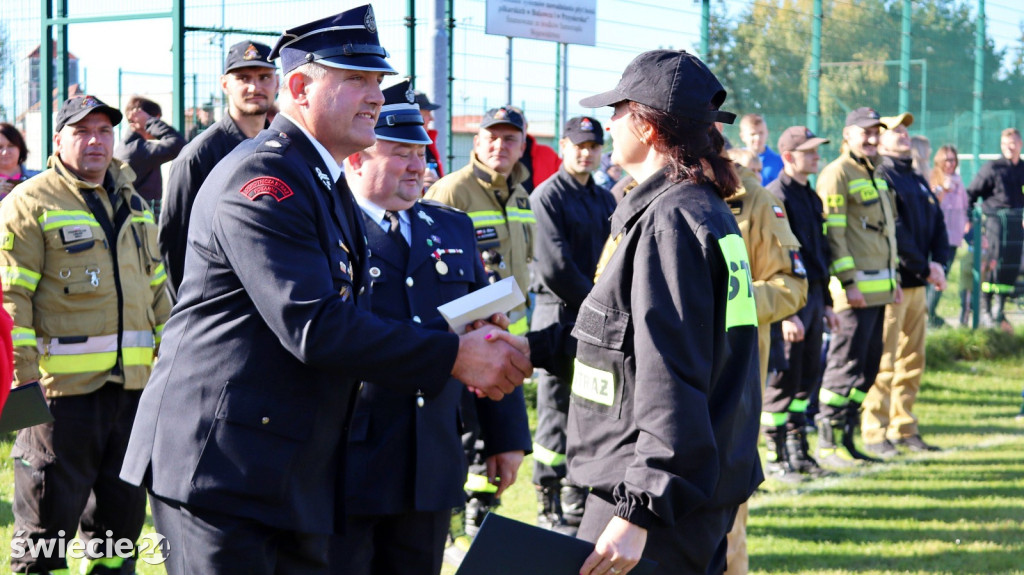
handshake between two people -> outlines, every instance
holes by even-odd
[[[526,338],[513,335],[507,331],[510,321],[505,314],[494,314],[487,320],[478,320],[469,326],[465,334],[460,335],[458,354],[451,375],[462,382],[479,397],[487,397],[496,401],[510,393],[532,374],[533,366],[530,360],[530,349]]]

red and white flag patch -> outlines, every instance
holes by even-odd
[[[261,196],[265,195],[269,195],[279,202],[295,194],[286,183],[279,179],[274,177],[257,177],[247,182],[239,191],[249,199],[254,201]]]
[[[784,211],[783,208],[777,205],[773,205],[772,208],[777,218],[785,218],[786,216]]]

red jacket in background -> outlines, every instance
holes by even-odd
[[[557,154],[553,148],[538,143],[534,137],[527,133],[527,147],[522,161],[531,172],[531,181],[522,183],[530,194],[532,190],[557,172],[561,164]]]
[[[14,361],[13,354],[12,335],[13,321],[9,314],[4,309],[0,308],[0,412],[2,410],[10,391],[13,379],[13,365]],[[0,302],[3,298],[2,289],[0,289]]]

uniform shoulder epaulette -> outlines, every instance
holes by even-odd
[[[278,132],[280,133],[270,135],[258,145],[256,152],[270,152],[282,154],[286,151],[291,144],[291,141],[287,134],[283,132]]]
[[[465,212],[457,208],[432,199],[421,198],[418,202],[423,205],[429,206],[435,208],[437,208],[456,213],[465,213]]]

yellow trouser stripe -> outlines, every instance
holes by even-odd
[[[1015,286],[1012,285],[983,282],[981,286],[983,292],[988,293],[1005,294],[1014,292]]]
[[[807,411],[809,404],[809,400],[805,399],[793,399],[790,404],[788,411],[792,413],[804,413]]]
[[[849,397],[850,401],[858,404],[862,404],[867,395],[866,392],[856,389],[850,391]]]
[[[836,393],[822,387],[819,392],[819,402],[835,407],[844,407],[849,403],[849,399]]]
[[[566,455],[548,449],[534,441],[533,446],[533,457],[536,462],[553,467],[564,464],[566,459]]]
[[[486,476],[475,474],[467,474],[467,480],[464,486],[464,490],[468,492],[485,493],[497,493],[497,486],[491,483]]]
[[[780,427],[785,425],[788,419],[788,413],[781,413],[761,412],[760,421],[760,425],[768,427]]]

